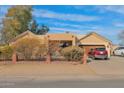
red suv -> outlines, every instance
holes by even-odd
[[[98,58],[101,59],[108,59],[108,53],[106,49],[104,48],[94,48],[96,49],[91,49],[89,53],[88,52],[89,57],[93,58],[94,59]]]

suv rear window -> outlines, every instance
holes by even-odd
[[[96,50],[101,51],[105,51],[105,48],[96,48]]]

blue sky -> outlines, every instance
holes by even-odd
[[[118,44],[118,33],[123,30],[124,30],[124,6],[117,6],[119,5],[113,6],[109,6],[91,5],[81,5],[83,6],[75,5],[71,6],[67,5],[46,5],[36,6],[38,5],[34,6],[33,7],[33,17],[38,23],[39,24],[44,24],[48,26],[49,26],[50,30],[49,33],[62,33],[68,31],[69,31],[76,34],[86,34],[93,31],[98,33],[113,41],[113,43]],[[0,20],[2,19],[10,6],[0,6]]]

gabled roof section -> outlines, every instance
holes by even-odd
[[[82,38],[80,40],[84,39],[91,35],[95,35],[102,39],[103,40],[111,43],[113,42],[99,34],[95,32],[92,32],[88,34]]]
[[[32,32],[28,30],[24,32],[17,36],[13,39],[10,41],[10,43],[24,36],[29,35],[36,35],[32,33]]]
[[[82,35],[77,34],[76,36],[78,40],[79,40],[87,35],[81,34]]]

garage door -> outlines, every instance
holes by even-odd
[[[88,54],[88,53],[91,49],[98,48],[102,48],[100,47],[105,48],[105,46],[103,45],[84,45],[80,47],[84,48],[86,53]]]

